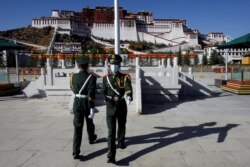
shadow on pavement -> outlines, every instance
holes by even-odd
[[[82,161],[86,161],[94,158],[102,155],[108,152],[108,148],[106,148],[108,147],[104,148],[95,152],[89,154],[82,157],[81,160]]]
[[[4,101],[17,100],[23,100],[23,101],[27,100],[27,97],[23,94],[22,93],[15,95],[1,96],[0,97],[0,101]]]
[[[86,161],[102,155],[106,153],[108,150],[107,146],[106,148],[104,148],[95,152],[91,153],[87,155],[85,155],[81,157],[81,161]],[[99,138],[101,139],[97,139],[95,143],[99,143],[106,142],[107,144],[107,138]]]
[[[157,129],[161,130],[161,131],[154,133],[137,136],[127,138],[127,145],[130,147],[136,146],[137,144],[152,143],[157,143],[153,145],[138,151],[133,154],[118,161],[117,164],[123,166],[128,166],[129,162],[133,161],[142,156],[151,152],[155,151],[172,144],[194,138],[201,137],[213,134],[218,134],[217,142],[220,143],[224,142],[228,133],[228,131],[240,125],[238,124],[228,124],[223,127],[211,127],[216,125],[216,122],[210,122],[202,124],[195,126],[188,126],[172,128],[164,127],[154,127]],[[174,136],[172,137],[167,137],[169,136]]]
[[[228,96],[232,96],[232,94],[217,92],[211,90],[207,87],[187,77],[186,76],[186,80],[180,80],[179,78],[179,82],[182,86],[182,87],[179,91],[179,93],[178,98],[172,94],[169,90],[163,87],[158,81],[151,77],[147,76],[147,77],[142,78],[142,82],[146,88],[152,91],[151,94],[144,94],[142,88],[142,114],[147,115],[151,114],[155,114],[163,112],[172,108],[175,108],[180,104],[187,102],[202,100],[210,98],[218,98]],[[157,85],[157,89],[155,88]]]
[[[142,114],[145,115],[155,114],[163,112],[167,112],[167,110],[178,107],[178,105],[188,102],[194,101],[198,101],[207,99],[212,98],[219,98],[228,96],[232,96],[232,94],[217,94],[209,97],[207,96],[190,96],[182,97],[177,101],[168,101],[167,98],[165,102],[163,102],[147,103],[143,103],[143,109]]]

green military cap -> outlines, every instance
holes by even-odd
[[[76,62],[79,64],[88,64],[90,60],[88,56],[84,55],[82,55],[82,56],[76,59]]]
[[[116,54],[114,55],[110,55],[108,58],[108,62],[111,63],[121,63],[122,61],[122,57],[120,55]]]

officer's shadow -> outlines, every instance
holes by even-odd
[[[201,124],[197,126],[187,126],[174,128],[162,127],[154,127],[157,129],[161,130],[161,131],[154,133],[139,136],[129,137],[128,136],[126,144],[127,142],[128,147],[137,147],[135,146],[139,144],[152,143],[157,143],[151,146],[150,146],[138,151],[133,154],[118,161],[117,164],[121,165],[122,166],[127,166],[130,164],[129,163],[146,154],[160,149],[167,146],[178,142],[181,141],[187,140],[192,138],[201,137],[213,134],[218,134],[217,142],[220,143],[225,141],[227,135],[229,130],[238,126],[240,124],[227,124],[226,126],[222,127],[211,127],[216,125],[216,122],[209,122],[207,123]],[[174,136],[172,137],[167,137],[169,136]]]
[[[130,162],[131,162],[148,153],[155,151],[172,144],[176,143],[180,141],[184,141],[192,138],[201,137],[213,134],[218,134],[217,142],[220,143],[224,142],[228,133],[228,131],[240,125],[238,124],[228,124],[223,127],[211,127],[216,125],[216,122],[209,122],[207,123],[202,124],[195,126],[186,126],[173,128],[165,127],[153,127],[160,130],[162,130],[161,131],[149,134],[141,135],[137,136],[129,137],[126,138],[126,145],[129,147],[136,147],[136,145],[150,143],[157,143],[152,146],[150,146],[138,151],[133,154],[118,161],[117,160],[117,165],[124,166],[128,166]],[[82,159],[84,161],[89,160],[107,153],[108,149],[104,148],[102,149],[84,156]],[[106,138],[102,138],[96,141],[98,142],[96,143],[107,142]]]

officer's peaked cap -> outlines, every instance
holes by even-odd
[[[86,55],[82,55],[82,56],[76,59],[76,62],[81,65],[86,64],[88,64],[90,60],[89,58],[90,57]]]
[[[111,63],[121,63],[122,61],[122,57],[120,55],[116,54],[112,55],[111,54],[108,58],[108,62]]]

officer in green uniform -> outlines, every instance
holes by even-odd
[[[127,111],[127,106],[124,95],[126,95],[129,104],[133,99],[132,94],[133,94],[132,90],[131,79],[130,75],[121,73],[119,70],[122,59],[120,55],[112,55],[108,57],[109,66],[110,70],[110,74],[103,77],[103,86],[106,104],[107,104],[106,109],[106,118],[108,130],[108,152],[107,159],[108,157],[107,163],[116,163],[115,157],[116,153],[116,142],[115,144],[116,136],[116,120],[118,123],[118,129],[117,136],[118,146],[122,149],[126,149],[125,142],[126,123]]]
[[[78,73],[71,75],[70,82],[70,87],[73,92],[74,92],[75,96],[73,106],[73,112],[74,116],[73,123],[74,127],[73,146],[73,158],[75,159],[79,159],[82,157],[78,154],[80,154],[80,150],[82,138],[82,133],[84,122],[84,118],[85,118],[87,126],[88,137],[90,145],[91,144],[93,144],[97,138],[97,136],[95,133],[95,126],[93,122],[94,112],[94,103],[96,87],[96,77],[88,72],[89,57],[87,56],[82,56],[76,59],[78,65],[79,71]]]

